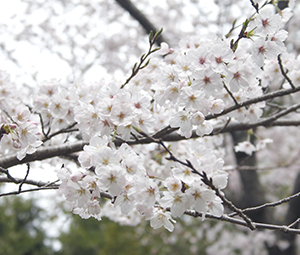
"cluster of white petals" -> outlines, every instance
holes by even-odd
[[[249,35],[253,32],[256,36],[239,38],[235,49],[229,40],[215,36],[207,38],[194,36],[181,41],[178,49],[173,50],[166,44],[162,44],[162,48],[146,67],[123,88],[118,80],[107,84],[102,81],[89,86],[80,81],[65,86],[55,79],[41,84],[38,94],[33,99],[33,107],[29,108],[23,103],[17,107],[8,99],[15,97],[14,102],[21,101],[11,89],[9,78],[5,72],[0,71],[0,98],[2,133],[6,134],[1,140],[1,153],[11,153],[13,147],[17,150],[19,159],[35,152],[39,145],[59,142],[50,136],[62,130],[75,129],[64,137],[65,141],[77,139],[82,139],[88,142],[78,159],[82,170],[74,172],[64,167],[58,170],[58,176],[61,181],[60,191],[72,206],[72,211],[84,218],[93,217],[100,220],[102,216],[107,216],[117,221],[136,224],[143,218],[150,221],[150,225],[155,229],[163,226],[171,232],[174,228],[174,218],[179,217],[189,210],[194,210],[202,214],[204,219],[206,214],[221,216],[224,212],[223,201],[209,185],[203,182],[201,175],[206,175],[216,189],[221,190],[227,186],[228,173],[223,168],[222,150],[217,148],[220,143],[217,138],[203,138],[211,133],[215,125],[225,123],[230,117],[232,122],[255,122],[262,116],[265,103],[258,103],[216,118],[225,108],[263,94],[263,88],[269,85],[272,75],[272,61],[280,54],[286,52],[283,42],[287,36],[287,32],[283,30],[283,18],[267,6],[249,23]],[[168,154],[161,146],[153,144],[129,146],[125,141],[139,141],[142,132],[150,136],[169,125],[185,138],[189,138],[194,134],[200,138],[196,140],[187,140],[176,144],[171,142],[166,145],[181,162],[189,161],[193,168],[178,162],[167,161]],[[255,147],[247,142],[238,145],[235,149],[249,154],[263,147],[270,140],[266,140]],[[290,73],[292,81],[300,78],[299,60],[295,59]],[[121,141],[118,145],[114,144],[116,140]]]

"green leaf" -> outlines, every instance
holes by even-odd
[[[153,38],[153,31],[151,29],[149,36],[149,43],[151,43]]]
[[[160,29],[160,30],[155,33],[154,37],[154,41],[157,40],[158,37],[160,37],[163,31],[163,28]]]
[[[141,67],[139,68],[141,69],[145,68],[149,63],[150,61],[150,57],[145,64]]]

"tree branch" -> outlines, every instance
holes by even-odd
[[[300,86],[298,86],[294,88],[296,89],[291,88],[289,89],[283,89],[272,92],[264,95],[260,97],[250,99],[243,102],[238,105],[235,105],[224,109],[221,113],[217,114],[210,114],[205,117],[206,120],[208,120],[216,118],[220,116],[226,115],[228,113],[246,106],[260,102],[266,101],[272,99],[283,96],[292,94],[297,92],[300,91]]]
[[[38,160],[43,160],[57,156],[61,157],[65,157],[69,158],[69,155],[75,152],[82,151],[84,146],[90,143],[83,141],[76,141],[78,142],[63,144],[64,145],[54,146],[42,147],[38,149],[34,154],[28,155],[21,161],[16,158],[16,154],[13,155],[3,156],[0,159],[0,167],[4,168],[8,168],[17,165]],[[213,131],[210,135],[235,131],[248,130],[254,127],[258,127],[258,123],[232,123],[225,127],[223,126],[215,127]],[[177,130],[179,128],[173,128],[167,127],[153,135],[154,138],[160,138],[164,141],[173,142],[182,140],[186,140],[186,138],[176,133],[170,133]],[[300,126],[300,120],[291,120],[293,121],[286,120],[281,121],[276,121],[269,123],[263,123],[263,127],[280,126]],[[148,144],[154,142],[148,138],[143,138],[136,140],[125,141],[121,139],[116,138],[114,142],[116,146],[120,146],[121,144],[126,142],[128,145],[143,144]],[[199,137],[194,131],[191,137],[191,139]],[[74,159],[73,155],[71,159]]]
[[[284,203],[287,203],[291,201],[292,199],[300,197],[300,192],[297,193],[288,197],[282,199],[278,201],[267,203],[264,204],[259,206],[247,208],[246,208],[241,211],[246,212],[260,210],[267,207],[275,207]],[[238,214],[236,213],[232,213],[227,215],[230,217],[232,217]]]
[[[256,230],[257,229],[277,230],[281,231],[282,232],[292,234],[296,234],[300,235],[300,229],[294,229],[290,227],[284,225],[280,225],[268,224],[252,222],[252,223]],[[212,219],[229,222],[235,224],[243,226],[248,227],[247,223],[245,221],[238,219],[230,217],[229,216],[225,214],[219,217],[209,214],[205,214],[204,217],[207,218]],[[183,214],[189,215],[195,217],[203,217],[203,214],[195,211],[187,211]]]
[[[39,148],[36,152],[30,155],[27,155],[23,160],[19,161],[16,156],[16,155],[17,154],[13,155],[4,156],[0,158],[0,166],[3,168],[8,168],[17,165],[29,162],[47,159],[50,158],[57,156],[61,156],[68,155],[75,152],[82,151],[84,146],[88,144],[88,142],[83,141],[79,141],[77,142],[71,143],[67,143],[62,145],[54,146],[43,147]]]
[[[116,0],[117,3],[124,9],[129,12],[132,17],[139,22],[146,32],[146,34],[150,34],[150,31],[153,31],[155,35],[155,33],[159,30],[154,27],[154,26],[138,8],[129,0]],[[167,42],[163,36],[161,36],[157,39],[156,43],[157,43],[159,47],[162,42]]]

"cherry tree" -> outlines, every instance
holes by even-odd
[[[2,65],[0,73],[1,145],[0,169],[2,183],[15,183],[17,188],[0,195],[5,196],[40,190],[56,189],[70,206],[70,210],[84,219],[91,217],[100,220],[103,216],[120,223],[135,226],[145,219],[155,229],[163,227],[170,232],[176,230],[176,220],[185,215],[199,219],[199,230],[210,220],[218,223],[208,231],[215,239],[207,250],[207,254],[223,253],[228,254],[236,250],[244,254],[298,254],[300,177],[298,166],[299,147],[297,143],[299,119],[299,63],[296,26],[298,5],[293,1],[215,1],[216,15],[210,15],[196,0],[185,5],[180,1],[167,1],[151,9],[145,7],[148,1],[133,2],[125,0],[103,4],[103,8],[98,8],[99,4],[84,0],[80,8],[76,2],[62,4],[67,8],[73,5],[75,14],[85,12],[86,16],[69,24],[59,14],[64,12],[60,5],[46,6],[55,19],[47,16],[40,20],[38,26],[27,25],[18,35],[55,53],[70,66],[75,79],[68,76],[65,83],[56,78],[38,83],[38,86],[21,86],[15,83]],[[128,21],[117,39],[113,32],[103,29],[104,43],[99,47],[99,35],[92,30],[93,25],[98,25],[99,14],[109,14],[102,24]],[[103,79],[88,84],[81,78],[93,69],[98,70],[96,65],[102,65],[114,78],[108,82]],[[58,181],[30,179],[28,174],[44,165],[57,173]],[[190,11],[191,25],[184,33],[184,23],[174,23],[173,14],[184,18]],[[10,61],[20,66],[9,45],[2,42],[1,47]],[[44,3],[28,1],[26,13],[34,13]],[[26,168],[25,175],[21,178],[11,172],[15,167]],[[1,28],[15,40],[16,34],[8,27]],[[198,13],[205,14],[206,20],[197,19]],[[203,33],[196,34],[199,27],[207,27]],[[30,81],[37,81],[39,76],[37,71]],[[152,14],[158,17],[156,22],[149,21]],[[164,3],[170,8],[166,19]],[[116,50],[116,45],[122,45],[123,49]],[[138,55],[138,62],[130,62]],[[235,226],[235,233],[231,231],[230,226]],[[234,9],[238,14],[229,15]],[[228,233],[234,237],[228,240]],[[40,32],[44,36],[36,37]],[[118,20],[125,13],[125,18]]]

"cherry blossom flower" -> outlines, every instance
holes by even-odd
[[[93,155],[96,157],[94,157],[96,164],[96,168],[95,170],[96,174],[99,174],[103,172],[102,169],[106,170],[108,166],[109,167],[112,167],[116,165],[118,165],[120,158],[116,151],[106,146],[105,146],[98,148],[95,154]]]
[[[251,71],[251,69],[245,65],[241,65],[241,63],[237,61],[230,64],[229,65],[228,71],[230,71],[226,77],[226,79],[229,83],[230,87],[230,89],[232,92],[236,92],[241,88],[247,88],[249,85],[249,81],[250,81],[253,74]]]
[[[146,212],[144,210],[145,210],[152,207],[159,198],[160,197],[159,192],[159,190],[157,184],[153,181],[147,178],[137,178],[139,179],[134,179],[136,180],[136,184],[128,191],[128,196],[136,201],[138,204],[144,206],[139,208],[142,212]],[[142,210],[143,207],[145,209],[143,210]]]
[[[160,204],[165,208],[170,207],[171,212],[172,216],[176,217],[180,217],[184,212],[186,210],[189,208],[192,202],[191,197],[187,194],[180,191],[174,192],[166,192],[168,191],[164,192],[163,193],[164,196],[160,199]]]
[[[222,201],[219,197],[215,196],[215,199],[213,201],[209,201],[208,204],[208,213],[209,213],[215,216],[219,217],[223,215],[224,209],[223,204],[222,206]]]
[[[210,102],[210,106],[209,108],[211,113],[213,114],[217,114],[222,112],[225,106],[224,102],[222,102],[224,101],[220,99],[216,99],[211,101]]]
[[[178,101],[179,105],[183,106],[188,110],[200,110],[204,108],[204,103],[205,105],[206,101],[204,98],[205,94],[202,91],[196,90],[190,87],[184,87],[183,89],[182,87],[182,92]]]
[[[20,125],[21,124],[25,122],[26,122],[30,121],[31,117],[30,111],[29,111],[28,107],[21,105],[17,107],[16,112],[16,116],[14,116],[12,117],[14,121]]]
[[[200,179],[200,177],[196,175],[192,172],[192,169],[186,166],[184,166],[180,164],[178,164],[176,168],[175,166],[172,170],[174,176],[185,183],[189,184],[193,183],[195,179]]]
[[[226,68],[227,70],[226,64],[230,62],[234,57],[234,55],[232,51],[228,46],[226,42],[219,40],[212,46],[211,51],[211,56],[212,60],[211,61],[211,65],[214,71],[222,73],[225,72],[226,74]]]
[[[281,18],[279,14],[274,14],[274,8],[273,8],[270,6],[265,6],[265,7],[261,9],[258,15],[256,16],[255,21],[256,28],[255,32],[259,34],[261,35],[259,36],[265,36],[268,34],[275,33],[279,28],[281,24]]]
[[[124,170],[116,165],[114,166],[109,166],[100,168],[100,169],[96,167],[96,171],[97,175],[99,178],[98,183],[99,181],[99,187],[103,190],[108,190],[108,191],[112,196],[116,196],[120,194],[122,191],[124,187],[125,183]]]
[[[181,82],[171,82],[166,88],[163,93],[162,96],[166,99],[171,101],[172,102],[176,103],[179,96],[180,96],[182,87],[183,87],[183,83]]]
[[[168,230],[168,231],[173,232],[174,228],[174,225],[171,223],[175,223],[177,222],[173,220],[171,216],[171,213],[160,209],[156,209],[152,217],[146,219],[150,220],[150,224],[153,229],[157,229],[163,226]]]
[[[198,47],[197,49],[189,51],[187,55],[188,59],[193,63],[195,69],[206,69],[210,64],[210,60],[209,56],[210,52],[206,46],[201,46],[203,47]]]
[[[179,111],[171,118],[170,122],[170,126],[173,127],[178,127],[180,128],[180,132],[187,138],[191,136],[192,132],[192,126],[190,118],[191,117],[189,112],[185,111]]]
[[[266,145],[273,142],[273,140],[269,138],[265,138],[267,139],[259,140],[258,143],[256,145],[256,150],[258,151],[266,147]]]
[[[185,55],[178,55],[176,59],[175,58],[176,64],[174,66],[174,70],[179,73],[179,77],[185,78],[191,75],[192,73],[192,63],[191,63],[189,58]]]
[[[52,116],[59,118],[64,118],[68,113],[69,105],[69,101],[64,98],[61,94],[56,94],[51,97],[51,101],[48,108]]]
[[[199,136],[201,136],[209,134],[213,131],[213,127],[208,121],[204,121],[203,123],[197,126],[196,130],[196,134]]]
[[[237,144],[234,148],[236,152],[243,152],[249,155],[253,155],[251,154],[256,151],[256,147],[251,143],[248,141],[243,141],[245,142],[241,142]]]
[[[134,185],[134,183],[129,183],[125,185],[123,192],[119,195],[117,197],[114,203],[114,206],[117,207],[119,206],[121,209],[122,213],[127,214],[132,210],[136,202],[135,201],[132,196],[128,196],[128,192]]]
[[[131,113],[133,112],[131,107],[127,105],[123,104],[115,103],[117,104],[114,104],[111,112],[111,116],[110,118],[113,124],[117,126],[121,125],[123,126],[127,126],[132,124],[132,122],[134,115]]]
[[[182,183],[177,179],[176,178],[168,177],[165,181],[165,185],[168,189],[170,192],[174,192],[175,193],[179,191],[181,191],[182,187]]]
[[[173,49],[168,47],[170,46],[166,43],[164,42],[163,41],[160,45],[160,48],[157,53],[161,55],[166,55],[173,52]]]
[[[196,211],[201,212],[205,214],[208,210],[208,205],[209,201],[213,201],[215,198],[215,192],[211,190],[209,190],[203,187],[203,184],[199,181],[195,181],[190,189],[188,189],[187,193],[193,198],[192,205],[195,209]]]
[[[191,123],[194,125],[200,125],[204,122],[205,118],[204,114],[198,111],[196,111],[191,117]]]
[[[253,52],[252,57],[255,62],[258,66],[262,66],[264,63],[265,58],[270,59],[276,58],[279,53],[281,53],[276,45],[277,44],[273,41],[265,41],[265,39],[264,38],[260,38],[256,40],[255,41],[253,45]]]
[[[213,93],[214,91],[218,91],[222,90],[223,86],[222,81],[220,74],[216,73],[210,68],[206,68],[198,72],[193,73],[192,77],[193,77],[194,81],[193,79],[192,86],[196,89],[203,89],[209,93]]]

